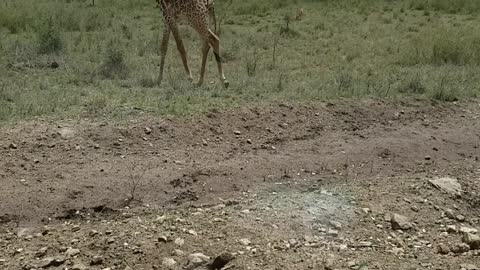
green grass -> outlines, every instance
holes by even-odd
[[[383,0],[328,0],[216,1],[217,18],[221,23],[221,43],[226,75],[231,83],[230,89],[224,89],[219,81],[213,55],[209,57],[205,85],[195,89],[187,80],[173,40],[170,44],[163,82],[159,88],[155,83],[158,72],[160,39],[162,30],[161,15],[153,0],[96,0],[94,7],[91,0],[26,0],[20,1],[0,0],[0,121],[12,121],[37,117],[121,117],[139,112],[181,115],[251,103],[294,101],[321,101],[345,98],[418,96],[445,101],[477,97],[480,91],[480,0],[405,0],[401,1]],[[197,77],[200,64],[200,42],[196,33],[187,26],[181,26],[193,74]],[[298,8],[304,8],[305,16],[300,22],[293,19]],[[51,68],[54,62],[59,64],[59,68]]]

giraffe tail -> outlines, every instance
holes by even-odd
[[[217,23],[215,11],[213,3],[209,5],[209,13],[211,17],[212,21],[214,25],[214,32],[217,36],[218,34],[217,27]]]

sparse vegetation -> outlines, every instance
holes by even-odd
[[[113,79],[117,78],[121,79],[125,79],[128,75],[129,71],[124,59],[124,55],[121,50],[114,47],[109,47],[106,52],[104,58],[103,63],[101,64],[99,72],[104,78]]]
[[[184,114],[221,107],[235,106],[254,101],[306,101],[369,96],[392,97],[406,95],[413,95],[447,101],[478,96],[480,77],[480,2],[473,0],[448,1],[444,0],[405,0],[401,1],[331,0],[220,1],[216,3],[217,21],[221,34],[222,57],[225,62],[225,72],[232,88],[224,91],[216,78],[214,58],[210,55],[206,75],[209,83],[196,90],[187,80],[172,39],[170,46],[164,83],[159,88],[155,83],[155,76],[158,72],[160,34],[163,27],[155,0],[100,1],[34,0],[16,1],[0,0],[0,68],[2,84],[0,90],[0,121],[50,115],[64,117],[96,115],[100,113],[112,116],[128,114],[133,107],[159,114]],[[190,27],[181,26],[194,76],[198,75],[200,56],[197,36]],[[448,82],[439,86],[439,78],[444,77],[448,66]],[[305,10],[301,20],[294,19],[299,8]],[[60,62],[60,68],[50,68],[52,62]]]
[[[59,54],[64,48],[62,36],[54,22],[51,19],[46,22],[46,25],[41,27],[37,32],[38,38],[37,42],[38,46],[38,52],[41,54],[50,54],[54,53]]]

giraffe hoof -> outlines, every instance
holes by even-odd
[[[224,87],[227,88],[228,88],[230,84],[228,80],[224,80],[223,84],[224,82]]]

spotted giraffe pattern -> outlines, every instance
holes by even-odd
[[[173,35],[185,69],[190,80],[193,80],[187,60],[186,52],[178,30],[178,23],[180,19],[184,19],[188,24],[198,32],[203,42],[202,51],[202,61],[199,80],[196,85],[200,86],[203,83],[208,53],[211,47],[214,53],[218,68],[220,79],[226,88],[229,84],[224,75],[220,55],[220,41],[217,35],[209,28],[209,16],[215,19],[213,0],[157,0],[161,8],[165,25],[161,48],[161,55],[160,72],[158,82],[160,84],[162,80],[170,33]]]

